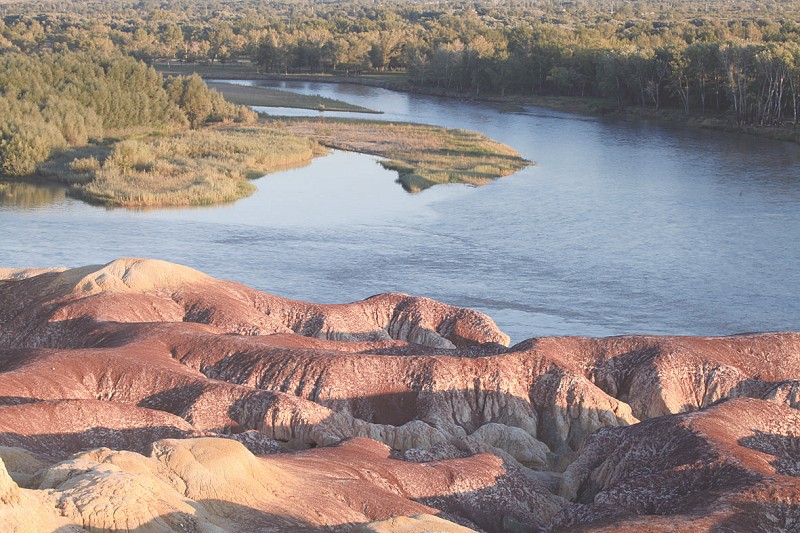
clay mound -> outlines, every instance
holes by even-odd
[[[506,348],[507,339],[484,314],[394,292],[343,305],[317,305],[273,296],[158,260],[124,259],[104,265],[61,271],[0,270],[0,454],[15,485],[0,487],[18,505],[44,506],[77,527],[153,531],[348,528],[400,516],[431,515],[458,525],[490,531],[533,531],[551,527],[634,530],[704,527],[733,520],[777,520],[776,524],[791,524],[796,501],[798,410],[800,395],[800,334],[776,333],[713,338],[634,336],[606,338],[540,338]],[[394,527],[418,528],[432,519],[395,519]],[[751,506],[754,519],[740,515]]]
[[[74,346],[84,320],[127,322],[199,322],[217,326],[227,331],[244,334],[294,333],[309,337],[343,341],[378,341],[399,340],[439,348],[451,348],[492,342],[507,345],[509,340],[488,317],[475,311],[446,305],[432,300],[395,293],[380,295],[350,304],[338,305],[310,304],[269,295],[235,283],[216,280],[190,268],[150,259],[119,259],[101,267],[89,266],[58,272],[45,272],[32,276],[32,271],[23,272],[11,270],[5,274],[0,322],[6,329],[0,337],[0,346]]]
[[[6,530],[21,526],[23,512],[36,512],[40,523],[78,526],[92,530],[181,531],[277,531],[322,528],[348,530],[354,524],[383,520],[400,515],[432,515],[439,511],[420,502],[431,498],[432,492],[448,495],[452,505],[481,505],[524,520],[524,507],[532,502],[552,515],[565,504],[545,491],[527,493],[527,499],[516,492],[499,490],[481,495],[499,478],[517,479],[515,487],[525,483],[518,473],[506,471],[495,457],[483,456],[420,465],[389,458],[389,448],[367,440],[356,440],[336,448],[313,450],[291,456],[255,457],[240,444],[226,439],[203,438],[156,441],[149,456],[103,449],[92,450],[38,471],[32,489],[22,489],[0,468],[0,496],[6,506],[0,506],[0,525]],[[500,531],[495,524],[484,521],[478,526],[490,531]],[[468,531],[444,520],[434,520],[456,531]],[[471,525],[464,518],[456,519]]]
[[[310,500],[310,504],[322,508],[331,499],[365,502],[364,509],[374,510],[376,514],[365,521],[403,514],[432,513],[431,509],[440,509],[445,517],[465,525],[495,532],[506,531],[509,523],[526,524],[530,530],[539,529],[567,504],[517,468],[506,465],[496,456],[485,454],[473,455],[469,457],[419,463],[413,463],[394,459],[391,448],[372,440],[357,438],[335,447],[311,450],[297,455],[280,455],[264,459],[283,466],[285,471],[305,472],[304,476],[322,489]],[[359,479],[375,479],[381,488],[368,495],[363,493],[355,481]],[[427,511],[415,506],[407,506],[402,512],[390,511],[386,505],[401,506],[400,497],[424,504]],[[332,478],[341,480],[338,485],[329,483]]]
[[[602,525],[608,530],[626,531],[644,525],[651,531],[723,531],[729,526],[738,531],[774,530],[790,530],[800,524],[800,485],[796,476],[797,452],[800,447],[800,412],[791,408],[755,399],[734,399],[695,413],[655,418],[627,428],[604,429],[588,437],[578,458],[565,472],[561,488],[561,495],[583,504],[565,510],[554,523],[565,530],[591,530]]]
[[[352,533],[426,533],[430,532],[445,533],[469,533],[475,531],[443,519],[433,515],[425,515],[421,514],[419,515],[394,517],[389,519],[361,525],[352,529]]]
[[[11,406],[0,407],[0,446],[14,447],[52,458],[62,458],[76,452],[104,446],[139,451],[147,450],[151,443],[157,440],[170,437],[187,437],[198,434],[189,423],[179,417],[163,412],[96,400],[55,400]]]
[[[681,337],[625,336],[597,339],[571,337],[534,339],[517,345],[511,350],[528,350],[550,358],[567,371],[584,375],[609,395],[629,404],[635,417],[643,419],[694,410],[711,405],[720,399],[741,396],[771,399],[796,407],[800,404],[797,379],[800,375],[800,333],[762,333],[721,337]]]

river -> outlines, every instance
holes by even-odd
[[[139,211],[96,207],[65,197],[62,189],[19,186],[0,203],[0,266],[78,266],[129,256],[155,257],[191,266],[216,277],[234,280],[278,295],[320,302],[346,302],[387,291],[408,292],[483,311],[516,341],[540,335],[611,335],[633,333],[713,335],[772,330],[800,330],[800,147],[792,144],[652,122],[582,117],[532,107],[512,113],[484,105],[360,86],[286,82],[256,82],[309,94],[320,94],[385,112],[379,120],[419,122],[474,130],[512,146],[537,165],[479,188],[457,185],[437,186],[418,194],[407,194],[372,156],[336,152],[306,166],[257,179],[258,193],[246,199],[220,207]]]

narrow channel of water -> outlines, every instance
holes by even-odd
[[[383,111],[384,115],[352,115],[363,118],[420,122],[476,130],[512,146],[539,164],[484,187],[439,186],[411,196],[372,157],[338,152],[304,167],[260,178],[256,195],[230,205],[209,208],[147,211],[111,210],[87,205],[51,191],[52,201],[20,199],[21,191],[0,200],[0,266],[44,266],[101,263],[120,256],[156,257],[189,265],[214,275],[294,298],[327,302],[356,300],[378,292],[398,290],[472,307],[490,314],[515,341],[538,335],[604,335],[628,333],[723,334],[762,330],[800,329],[800,147],[791,144],[654,123],[588,118],[533,108],[520,112],[505,112],[483,105],[357,86],[282,82],[267,85],[337,99]]]

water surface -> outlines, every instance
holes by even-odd
[[[476,130],[512,146],[539,164],[480,188],[459,185],[439,186],[415,195],[406,194],[374,157],[338,152],[300,168],[261,177],[256,195],[230,205],[209,208],[137,211],[93,207],[52,192],[52,201],[0,201],[0,266],[45,266],[102,263],[121,256],[156,257],[192,266],[217,277],[235,280],[283,296],[325,302],[353,301],[383,291],[404,291],[478,309],[491,315],[514,340],[543,335],[607,335],[629,333],[726,334],[750,331],[800,329],[800,149],[792,144],[655,123],[580,117],[534,108],[508,113],[484,105],[348,85],[278,82],[268,86],[330,97],[382,111],[384,115],[351,114],[358,118],[419,122]]]

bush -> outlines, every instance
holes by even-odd
[[[138,141],[122,141],[116,145],[112,154],[95,174],[94,179],[84,184],[76,184],[72,190],[74,194],[103,204],[129,206],[202,205],[232,201],[250,194],[256,189],[246,178],[252,176],[259,176],[277,169],[306,163],[313,157],[317,146],[309,139],[264,128],[232,128],[228,127],[180,132],[171,136]]]
[[[89,156],[91,157],[74,159],[69,165],[70,170],[74,172],[81,173],[90,173],[95,172],[99,170],[101,166],[98,160],[94,156]]]
[[[155,160],[155,156],[150,145],[144,142],[135,140],[126,140],[116,144],[111,156],[105,161],[104,168],[116,168],[124,172],[128,172],[133,170],[142,171],[150,170]]]
[[[22,124],[17,121],[11,121],[0,125],[0,174],[15,176],[23,176],[32,174],[35,170],[37,165],[47,160],[54,148],[64,147],[65,142],[60,132],[52,125],[41,122]]]

